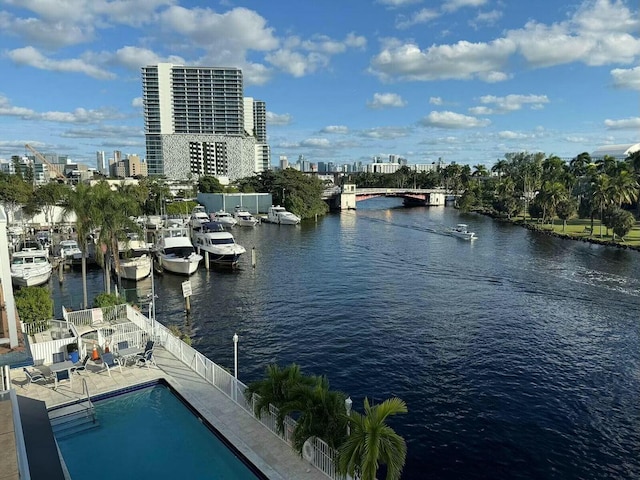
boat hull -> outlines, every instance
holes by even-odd
[[[146,260],[139,261],[133,262],[120,262],[119,275],[123,279],[136,281],[141,280],[149,276],[151,272],[151,258],[147,256]]]
[[[52,269],[50,265],[49,268],[37,272],[33,271],[25,271],[12,273],[12,283],[14,286],[21,287],[40,286],[48,282],[52,274]]]
[[[187,258],[171,257],[160,254],[158,257],[158,261],[163,270],[175,274],[189,276],[193,274],[197,271],[199,264],[203,256],[195,254]]]

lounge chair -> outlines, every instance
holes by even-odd
[[[51,382],[53,379],[44,375],[40,372],[36,370],[30,371],[25,367],[23,370],[27,379],[29,380],[26,386],[28,387],[31,383],[41,384],[42,386],[46,386],[46,384]]]
[[[81,371],[86,371],[86,366],[91,356],[87,354],[83,359],[83,360],[74,364],[74,365],[71,369],[71,373],[76,373],[80,374]]]
[[[147,366],[147,368],[150,368],[150,365],[156,365],[155,362],[153,355],[153,349],[150,349],[141,354],[136,357],[136,365],[139,366]]]
[[[119,371],[122,372],[122,367],[120,363],[116,357],[111,353],[103,353],[102,356],[103,369],[106,369],[110,377],[111,375],[111,369],[117,367],[121,370]]]

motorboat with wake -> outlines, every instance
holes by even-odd
[[[272,206],[268,209],[267,220],[268,222],[273,223],[287,225],[296,225],[300,223],[301,219],[293,213],[287,211],[284,207],[280,206]]]
[[[236,221],[238,226],[254,227],[260,221],[249,212],[241,206],[236,206],[234,210],[234,214],[233,215]]]
[[[157,260],[162,269],[169,272],[184,275],[191,275],[196,272],[200,262],[203,257],[196,253],[189,237],[189,228],[182,226],[171,226],[162,230],[155,250]]]
[[[246,248],[236,243],[232,234],[224,228],[224,226],[218,222],[210,222],[202,225],[201,228],[193,230],[193,243],[198,252],[208,258],[210,263],[219,266],[232,268],[236,266],[239,260],[240,256],[246,252]]]
[[[20,251],[16,252],[12,255],[10,268],[11,274],[12,284],[17,287],[34,286],[39,286],[48,282],[52,274],[52,266],[49,260],[48,250],[40,248],[24,248]]]
[[[473,240],[478,238],[474,232],[469,232],[467,224],[460,223],[453,227],[448,228],[446,231],[449,235],[465,240]]]

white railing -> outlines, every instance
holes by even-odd
[[[45,320],[41,321],[35,322],[30,322],[26,323],[22,321],[20,321],[22,332],[30,336],[33,336],[38,333],[41,333],[50,329],[51,327],[51,320]]]

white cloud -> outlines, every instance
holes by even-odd
[[[640,67],[636,67],[631,69],[615,69],[610,72],[613,78],[614,84],[617,88],[623,88],[636,90],[640,90]]]
[[[489,115],[494,114],[494,110],[488,107],[484,106],[475,106],[477,107],[472,107],[468,109],[469,113],[476,116],[481,115]]]
[[[347,126],[341,125],[331,125],[324,127],[321,131],[322,133],[341,134],[345,134],[349,133],[349,130]]]
[[[484,111],[480,108],[473,111],[477,114],[504,113],[515,111],[522,109],[523,105],[529,105],[533,109],[539,109],[543,108],[543,105],[549,103],[549,101],[546,95],[522,95],[512,94],[502,97],[488,95],[480,97],[480,102],[485,105],[492,105],[496,107]]]
[[[160,56],[151,50],[144,48],[132,46],[124,46],[116,51],[109,60],[137,72],[143,66],[152,65],[166,62],[179,65],[187,63],[183,58],[176,56]]]
[[[414,13],[409,17],[402,15],[398,16],[395,24],[396,28],[401,29],[405,29],[411,27],[415,25],[427,23],[439,17],[441,13],[432,9],[424,8]]]
[[[440,97],[430,97],[429,102],[430,104],[435,105],[443,105],[444,102],[442,98]]]
[[[114,79],[115,75],[107,71],[85,62],[84,60],[78,59],[54,60],[46,57],[34,48],[29,46],[12,50],[7,52],[7,56],[16,64],[25,65],[44,70],[66,72],[81,73],[99,79]]]
[[[491,124],[490,120],[486,119],[479,119],[475,117],[465,115],[449,111],[444,111],[440,112],[432,111],[428,116],[423,118],[420,123],[425,126],[437,128],[460,129],[478,128],[485,127]]]
[[[607,129],[612,130],[638,129],[640,128],[640,117],[632,117],[625,119],[617,120],[605,119],[604,123]]]
[[[485,4],[488,0],[446,0],[442,6],[443,11],[452,12],[465,7],[479,7]]]
[[[143,98],[141,97],[137,97],[133,99],[131,103],[132,107],[137,108],[142,108],[143,106]]]
[[[531,135],[526,134],[507,130],[505,131],[498,132],[498,137],[504,139],[519,139],[517,140],[531,138]]]
[[[131,126],[111,125],[105,125],[98,128],[92,129],[70,129],[62,133],[61,136],[67,138],[96,138],[100,139],[105,138],[144,138],[144,130],[140,128],[132,128]]]
[[[407,102],[399,95],[394,93],[374,93],[372,101],[367,102],[367,105],[371,108],[375,109],[390,108],[397,108],[406,106]]]
[[[361,131],[357,134],[360,136],[372,139],[395,139],[405,137],[409,135],[409,129],[405,127],[379,127]]]
[[[277,114],[273,112],[267,111],[266,116],[266,120],[268,125],[273,126],[277,125],[280,126],[288,125],[292,123],[292,118],[290,114]]]
[[[419,80],[470,79],[484,75],[493,75],[500,70],[507,60],[516,50],[516,45],[511,41],[504,39],[499,39],[489,43],[473,43],[465,41],[460,41],[452,45],[432,46],[424,50],[420,49],[418,45],[412,43],[402,44],[394,40],[389,41],[380,53],[374,57],[371,63],[370,71],[385,80],[396,78],[403,80]]]
[[[6,116],[17,117],[28,120],[40,120],[65,123],[97,123],[106,120],[112,120],[125,118],[123,114],[112,109],[103,108],[103,109],[88,110],[83,108],[78,108],[71,112],[50,111],[40,113],[28,108],[12,106],[10,100],[3,96],[0,96],[0,116]]]
[[[476,28],[484,25],[490,26],[496,24],[496,22],[502,18],[503,14],[500,10],[492,10],[485,12],[479,12],[475,18],[469,23]]]
[[[300,145],[304,147],[321,148],[331,148],[331,143],[328,139],[322,138],[310,138],[302,141]]]
[[[423,0],[378,0],[378,3],[391,7],[395,8],[413,4],[418,3],[419,3]]]
[[[636,13],[630,11],[622,0],[587,0],[567,20],[547,25],[531,21],[519,29],[507,31],[504,36],[491,41],[474,43],[463,41],[451,44],[433,45],[423,49],[416,43],[391,39],[383,42],[380,52],[371,59],[369,71],[384,80],[423,81],[454,79],[480,79],[487,82],[504,81],[511,76],[503,70],[511,57],[517,54],[521,54],[530,66],[538,68],[574,62],[581,62],[592,67],[615,63],[631,64],[640,54],[640,40],[635,33],[640,25]],[[463,6],[480,6],[484,0],[455,0],[447,3],[442,7],[452,11]],[[499,14],[490,12],[484,19],[489,20]]]

